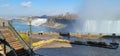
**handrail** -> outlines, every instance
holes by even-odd
[[[12,25],[12,22],[10,21],[8,21],[8,26],[12,31],[15,35],[22,43],[23,45],[24,43],[25,48],[27,48],[28,49],[30,54],[32,53],[34,55],[32,56],[37,55],[42,56],[40,54],[36,54],[33,50],[25,41],[19,34]]]
[[[17,56],[16,52],[15,51],[6,40],[5,38],[4,40],[4,37],[2,33],[0,31],[0,38],[1,36],[0,41],[3,43],[5,44],[3,45],[7,45],[11,50],[12,48],[13,55],[16,56]]]
[[[14,28],[11,23],[12,22],[8,22],[8,26],[12,31],[19,40],[23,42],[21,43],[24,44],[25,48],[26,48],[30,49],[29,45],[23,40],[19,34]]]

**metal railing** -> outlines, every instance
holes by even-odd
[[[33,53],[31,54],[34,54],[30,56],[35,56],[35,55],[39,56],[43,56],[44,55],[36,54],[33,50],[25,41],[19,34],[12,25],[12,21],[8,21],[8,29],[9,27],[17,38],[18,38],[25,48],[25,49],[29,50],[29,54]]]
[[[6,47],[7,45],[7,48],[4,49],[6,49],[10,48],[11,50],[12,56],[17,56],[17,55],[15,51],[6,40],[5,38],[4,40],[4,37],[2,33],[0,31],[0,40],[5,46]],[[5,53],[7,53],[6,50]]]
[[[26,49],[29,49],[30,48],[28,44],[24,41],[24,38],[23,40],[17,31],[16,31],[12,25],[11,21],[8,22],[8,27],[18,39],[19,41],[20,39],[20,41]]]

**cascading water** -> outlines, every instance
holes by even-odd
[[[120,15],[120,8],[119,1],[114,2],[111,0],[109,0],[109,3],[108,0],[85,0],[85,3],[83,7],[84,7],[83,10],[81,10],[79,14],[80,16],[78,20],[77,25],[80,25],[76,27],[80,28],[79,32],[86,33],[103,33],[108,34],[115,33],[119,34],[120,32],[120,17],[117,15]]]
[[[100,20],[102,21],[96,20],[86,20],[83,27],[84,28],[84,32],[93,33],[104,33],[108,34],[115,33],[120,33],[120,26],[119,28],[120,24],[120,21],[115,21],[117,20],[113,21],[115,20]]]
[[[37,19],[33,19],[31,22],[32,25],[35,26],[39,26],[47,22],[48,20],[44,18],[35,18]],[[29,25],[29,21],[25,22],[28,24],[26,25]]]
[[[32,22],[32,25],[37,26],[43,25],[42,24],[47,22],[47,19],[43,19],[42,18],[38,19],[32,20],[31,24]]]

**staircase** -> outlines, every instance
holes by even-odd
[[[6,40],[15,51],[18,56],[30,56],[27,50],[24,49],[24,47],[16,37],[12,31],[8,28],[3,28],[1,29],[0,29],[3,35]],[[6,55],[9,56],[11,55]]]

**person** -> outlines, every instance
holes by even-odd
[[[30,32],[28,30],[28,36],[30,36]]]
[[[114,32],[112,35],[113,40],[112,38],[112,42],[115,42],[115,39],[113,39],[117,36],[116,35]]]
[[[3,27],[5,27],[5,22],[3,22]]]
[[[70,40],[70,33],[68,31],[68,40]]]

